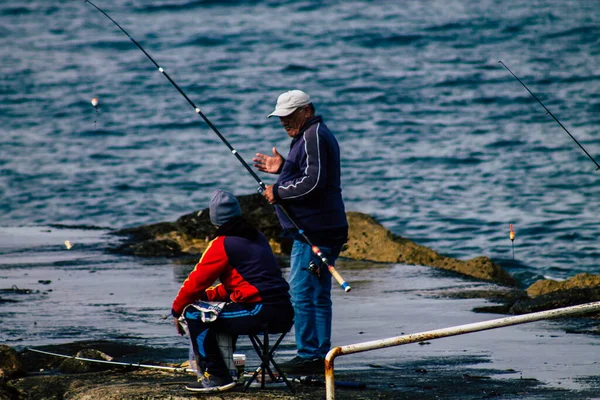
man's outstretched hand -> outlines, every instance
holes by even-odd
[[[278,153],[276,147],[272,148],[273,156],[268,156],[264,154],[260,153],[256,153],[256,155],[253,159],[254,165],[259,171],[268,173],[275,174],[279,173],[284,163],[284,159],[282,155]]]

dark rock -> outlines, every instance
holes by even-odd
[[[10,347],[5,345],[0,345],[0,382],[14,377],[23,374],[22,363],[18,353]]]
[[[512,304],[501,304],[503,305],[490,306],[474,307],[471,311],[478,313],[504,314],[509,314],[512,306]]]
[[[435,292],[436,296],[457,299],[486,299],[491,302],[500,303],[497,305],[476,307],[471,310],[480,313],[508,314],[513,304],[519,300],[524,300],[529,298],[524,290],[516,288],[498,286],[494,287],[481,289],[468,289],[462,288],[440,291]]]
[[[461,288],[442,291],[437,291],[438,295],[449,298],[462,299],[473,299],[482,298],[497,303],[508,303],[512,305],[518,300],[527,299],[528,297],[525,291],[521,289],[497,286],[483,289],[468,289]]]
[[[165,239],[167,240],[148,240],[135,244],[131,246],[134,255],[145,257],[176,257],[181,255],[181,247],[176,241]]]
[[[12,382],[12,385],[18,394],[16,398],[18,399],[35,400],[39,399],[50,400],[61,400],[65,398],[65,394],[68,389],[71,378],[60,376],[36,376],[32,377],[29,377]]]
[[[510,314],[522,314],[548,310],[564,307],[572,306],[596,301],[600,301],[600,286],[593,288],[578,288],[555,292],[550,293],[538,296],[532,299],[526,299],[517,301],[510,309]]]
[[[439,361],[431,358],[377,369],[350,371],[336,371],[336,378],[342,386],[349,386],[363,390],[336,389],[336,398],[351,400],[378,399],[409,399],[458,398],[468,400],[482,399],[482,393],[502,392],[504,398],[536,398],[550,400],[560,400],[568,398],[591,398],[590,392],[556,389],[536,380],[504,377],[501,371],[472,367],[467,358],[452,356]],[[307,400],[324,399],[323,379],[314,377],[302,378],[293,383],[296,393],[293,397],[286,388],[255,389],[245,393],[239,387],[226,392],[193,396],[182,387],[194,379],[191,375],[180,375],[150,370],[135,370],[130,372],[110,371],[90,374],[33,376],[10,382],[19,392],[14,398],[31,400],[45,399],[116,400],[133,399],[158,400],[162,399],[183,400],[194,398],[216,400],[262,399],[285,400],[292,398]],[[476,379],[484,373],[491,378]],[[475,377],[465,382],[465,377]],[[367,381],[366,388],[361,384]]]
[[[558,281],[547,279],[543,280],[539,280],[526,289],[529,296],[534,297],[554,292],[577,288],[592,288],[600,286],[600,276],[587,273],[581,273],[563,281]]]
[[[177,230],[177,226],[176,223],[170,222],[164,222],[160,223],[124,229],[114,232],[114,234],[124,236],[131,236],[133,240],[137,242],[155,238],[155,237]]]
[[[486,257],[479,257],[465,261],[445,257],[430,249],[393,234],[369,215],[356,212],[347,212],[349,226],[349,242],[340,255],[345,258],[390,263],[400,263],[430,266],[447,270],[467,276],[504,285],[515,286],[516,282],[505,270]],[[208,243],[214,236],[216,230],[210,222],[208,208],[181,216],[176,222],[161,223],[116,231],[116,234],[129,236],[129,240],[115,251],[142,256],[158,256],[177,257],[181,255],[202,254]],[[292,240],[281,237],[282,229],[272,206],[259,194],[238,196],[243,216],[267,236],[275,254],[290,255]],[[174,242],[180,246],[175,247]]]
[[[58,369],[63,373],[77,374],[100,371],[114,368],[114,365],[80,360],[73,358],[63,360]],[[103,361],[111,361],[113,358],[100,351],[95,349],[85,349],[80,351],[76,355],[76,357]]]
[[[87,349],[94,349],[103,353],[108,354],[114,357],[120,357],[133,356],[145,350],[144,347],[121,342],[103,341],[81,341],[79,342],[74,342],[57,345],[43,346],[38,347],[39,350],[47,351],[70,356]],[[60,365],[65,359],[63,358],[39,353],[31,351],[24,351],[20,356],[26,372],[38,372],[42,370],[58,369]]]
[[[213,239],[217,229],[210,223],[209,210],[205,209],[181,216],[176,222],[166,222],[120,230],[115,232],[115,234],[129,237],[127,241],[112,251],[125,254],[132,254],[140,256],[165,256],[174,257],[180,255],[193,254],[198,255],[202,254],[209,242]],[[243,216],[268,237],[275,253],[290,254],[292,240],[280,237],[283,231],[272,206],[259,194],[238,196]],[[170,253],[169,248],[165,250],[163,241],[175,242],[179,244],[180,253]],[[156,251],[151,250],[154,245],[162,248]]]
[[[8,400],[17,399],[19,394],[15,391],[11,391],[10,388],[0,384],[0,400]]]

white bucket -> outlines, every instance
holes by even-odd
[[[245,364],[246,358],[245,354],[240,354],[234,353],[233,355],[233,359],[235,367],[237,372],[237,376],[241,378],[244,374],[245,368]]]

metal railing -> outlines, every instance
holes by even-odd
[[[325,368],[326,400],[335,400],[334,367],[334,359],[339,356],[406,344],[469,333],[515,325],[547,319],[569,316],[591,312],[600,311],[600,302],[594,302],[585,304],[532,313],[516,316],[502,318],[446,328],[435,330],[354,344],[336,347],[330,350],[327,354],[325,360]]]

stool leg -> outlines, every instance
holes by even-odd
[[[283,379],[286,385],[291,392],[295,395],[295,391],[291,383],[283,372],[276,363],[273,358],[275,351],[284,338],[286,334],[281,334],[280,336],[273,346],[269,350],[269,339],[268,332],[264,331],[263,341],[256,335],[249,335],[249,337],[255,350],[261,361],[260,365],[254,372],[251,378],[245,384],[243,391],[246,392],[252,382],[256,379],[259,372],[261,373],[262,382],[261,383],[261,389],[264,389],[265,385],[265,374],[268,373],[272,380],[276,382],[276,378],[270,367],[271,363],[275,369]]]
[[[286,334],[287,333],[283,333],[272,347],[269,353],[268,357],[270,361],[273,365],[275,369],[283,379],[286,385],[292,393],[293,394],[295,394],[295,391],[293,387],[287,378],[285,374],[281,370],[275,361],[273,356],[275,351],[284,338]]]
[[[266,338],[263,338],[262,343],[258,336],[255,337],[256,343],[257,341],[258,346],[262,347],[262,353],[259,349],[259,347],[254,347],[257,353],[261,359],[261,364],[260,368],[262,372],[268,373],[272,381],[276,381],[276,377],[270,367],[269,363],[272,362],[272,356],[274,352],[274,347],[270,352],[269,347],[269,338],[267,333]],[[264,375],[263,380],[264,382]]]
[[[265,330],[264,334],[263,345],[263,361],[261,365],[262,367],[262,376],[261,389],[264,389],[265,383],[265,375],[266,371],[269,367],[269,349],[268,344],[269,340],[268,331]],[[274,378],[270,370],[269,372],[270,374],[272,379]]]
[[[260,341],[261,340],[257,337],[253,335],[249,335],[249,337],[257,355],[260,357],[261,361],[261,366],[255,370],[252,376],[251,377],[246,383],[243,391],[246,392],[250,385],[256,378],[259,372],[262,368],[263,358],[261,346],[259,345]]]

